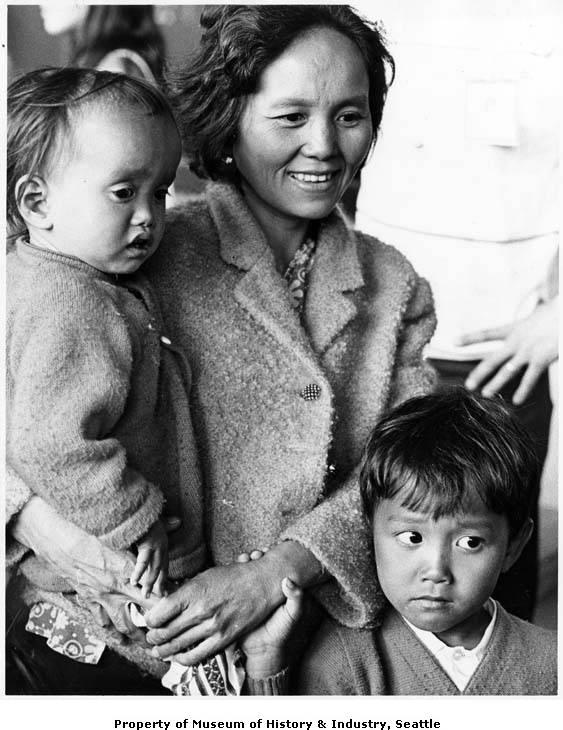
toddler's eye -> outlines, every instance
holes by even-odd
[[[134,195],[134,188],[127,186],[116,188],[111,191],[111,193],[114,197],[120,201],[126,201],[131,199]]]
[[[456,544],[460,547],[466,550],[474,551],[478,549],[484,542],[482,538],[475,536],[463,536],[458,540]]]
[[[169,195],[169,192],[167,188],[163,188],[163,189],[158,190],[155,192],[155,196],[156,200],[162,202],[166,200],[167,195]]]
[[[406,545],[414,545],[422,543],[422,536],[420,533],[413,531],[405,531],[397,535],[398,540],[402,543]]]

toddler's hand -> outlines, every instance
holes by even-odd
[[[288,662],[287,651],[289,641],[303,612],[303,591],[292,581],[287,577],[282,580],[281,586],[286,600],[266,621],[244,637],[241,642],[241,647],[247,657],[246,670],[249,675],[254,678],[263,678],[275,675],[287,666]]]
[[[153,591],[155,595],[161,596],[165,595],[165,585],[168,567],[168,540],[166,530],[163,524],[159,519],[136,544],[137,550],[136,564],[130,579],[131,584],[142,586],[144,598],[148,598]]]

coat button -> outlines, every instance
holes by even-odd
[[[170,345],[172,344],[170,339],[169,338],[165,336],[161,336],[160,339],[161,343],[165,345]]]
[[[315,383],[307,385],[300,393],[300,395],[304,400],[309,401],[316,400],[320,398],[321,394],[321,390],[320,386]]]
[[[329,474],[333,475],[336,473],[337,469],[336,464],[334,463],[330,463],[327,468]]]

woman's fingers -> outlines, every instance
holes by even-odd
[[[501,391],[509,381],[521,371],[524,363],[519,362],[516,358],[512,358],[504,363],[495,374],[482,388],[482,394],[486,397],[492,397]]]
[[[172,655],[168,658],[178,662],[186,666],[194,665],[203,662],[210,657],[222,650],[223,646],[221,642],[216,640],[214,637],[210,637],[199,644],[192,649],[186,650]]]
[[[218,636],[215,631],[211,621],[205,621],[198,625],[193,627],[179,633],[168,641],[153,647],[152,651],[153,655],[163,659],[178,655],[190,654],[194,651],[198,651],[198,656],[202,656],[201,646],[212,639],[216,645],[218,642]],[[148,643],[151,643],[150,638],[151,631],[146,636]],[[209,655],[203,654],[204,657]]]

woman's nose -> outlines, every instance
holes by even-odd
[[[303,146],[303,153],[310,157],[315,157],[319,159],[326,159],[336,155],[337,141],[336,131],[331,121],[322,119],[324,120],[313,120],[306,126],[306,137]]]

